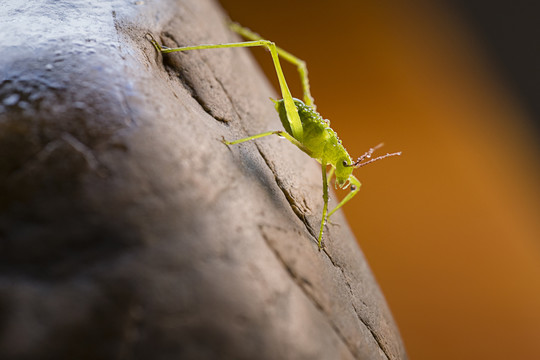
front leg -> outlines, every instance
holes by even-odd
[[[349,201],[356,195],[360,188],[361,184],[357,178],[352,175],[350,175],[349,180],[351,187],[351,191],[334,209],[329,213],[328,217],[329,217],[345,204]]]
[[[286,132],[281,130],[276,131],[271,131],[263,133],[258,134],[244,138],[233,141],[228,141],[223,139],[222,142],[227,145],[233,145],[252,140],[271,135],[277,135],[284,138],[288,140],[295,145],[301,150],[307,154],[311,156],[311,151],[307,149],[304,145],[292,136]]]

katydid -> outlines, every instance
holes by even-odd
[[[401,152],[390,153],[371,159],[372,154],[381,144],[371,149],[354,161],[343,146],[337,135],[331,127],[329,121],[322,118],[316,110],[310,91],[306,65],[304,61],[276,46],[274,42],[266,40],[250,30],[232,22],[230,28],[249,41],[234,43],[201,45],[172,48],[161,46],[151,35],[147,36],[158,52],[165,54],[175,52],[206,49],[245,47],[264,47],[270,51],[278,79],[281,92],[282,99],[277,101],[273,100],[283,126],[285,130],[270,131],[250,136],[233,141],[221,140],[227,145],[233,145],[271,135],[278,135],[288,140],[308,155],[318,161],[322,168],[323,190],[323,206],[322,217],[318,237],[318,246],[320,250],[323,246],[322,237],[325,223],[330,216],[355,196],[359,189],[361,184],[357,178],[352,174],[353,170],[384,158],[392,156],[401,155]],[[280,63],[280,58],[289,62],[296,66],[300,76],[303,92],[303,101],[293,98],[287,85]],[[351,191],[332,211],[328,212],[328,184],[334,175],[336,188],[345,189],[350,186]],[[332,166],[327,174],[327,165]]]

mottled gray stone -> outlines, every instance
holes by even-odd
[[[0,248],[0,359],[406,359],[405,352],[389,310],[354,238],[340,213],[326,229],[324,251],[318,251],[315,236],[322,208],[320,166],[289,143],[273,137],[228,148],[219,141],[282,127],[268,97],[274,93],[245,49],[212,50],[160,56],[144,37],[149,32],[170,46],[234,41],[238,38],[226,29],[223,11],[212,0],[152,1],[84,1],[6,0],[0,9]]]

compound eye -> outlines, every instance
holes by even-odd
[[[349,166],[346,160],[344,160],[342,164],[343,164],[344,167],[348,167]]]

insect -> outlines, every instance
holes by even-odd
[[[270,131],[250,136],[233,141],[221,140],[227,145],[233,145],[271,135],[278,135],[288,140],[308,155],[318,161],[322,166],[323,196],[324,202],[320,227],[318,237],[318,246],[321,250],[323,246],[322,239],[324,226],[328,218],[357,194],[361,185],[358,179],[352,174],[353,170],[384,158],[392,156],[401,155],[401,152],[390,153],[371,159],[372,155],[382,144],[370,149],[356,160],[352,159],[342,144],[334,130],[330,126],[330,122],[322,118],[316,110],[310,91],[306,63],[290,53],[278,47],[271,41],[266,40],[250,30],[236,23],[232,23],[228,26],[234,31],[249,41],[221,44],[211,44],[171,48],[160,45],[149,33],[147,37],[152,43],[156,50],[164,54],[168,53],[193,50],[244,47],[263,47],[269,49],[278,79],[282,97],[282,100],[273,100],[283,126],[285,130]],[[303,101],[292,97],[291,93],[288,87],[280,63],[280,58],[291,63],[296,66],[299,73],[303,91]],[[350,187],[351,191],[343,199],[332,211],[328,212],[328,184],[335,175],[335,186],[344,189]],[[330,169],[327,174],[328,165]]]

